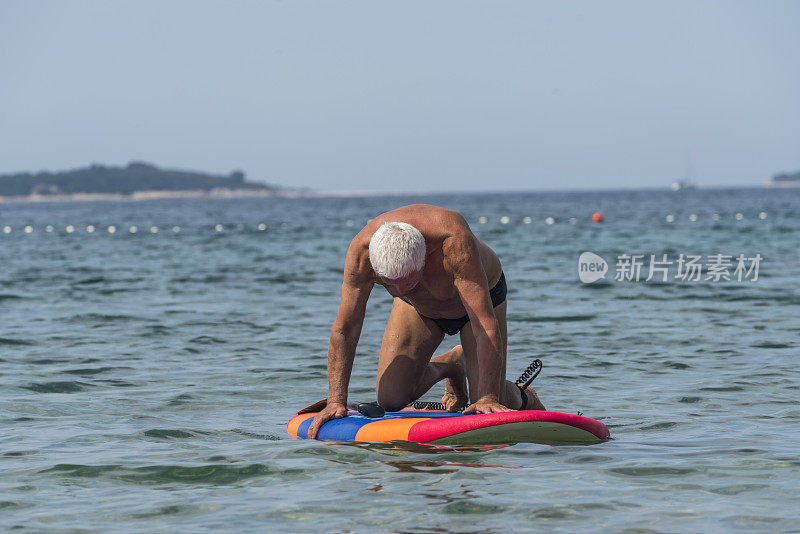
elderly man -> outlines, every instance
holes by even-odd
[[[351,241],[346,256],[340,307],[332,328],[328,356],[329,393],[326,407],[314,418],[307,435],[313,439],[323,422],[345,416],[349,381],[369,295],[375,284],[381,285],[395,298],[384,334],[378,362],[377,401],[387,411],[399,410],[421,396],[440,380],[447,379],[443,403],[448,410],[456,411],[466,406],[464,413],[488,413],[521,409],[545,409],[532,388],[523,389],[506,379],[506,283],[498,256],[473,234],[464,218],[455,211],[429,205],[409,205],[380,215],[368,223]],[[461,344],[437,357],[431,358],[445,336],[459,333]]]

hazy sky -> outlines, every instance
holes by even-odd
[[[98,163],[121,165],[139,159],[163,166],[225,173],[242,168],[252,180],[325,189],[444,190],[665,187],[685,173],[685,154],[691,154],[693,180],[701,185],[759,184],[776,172],[800,169],[800,1],[559,2],[511,1],[217,1],[0,1],[0,172],[58,170]]]

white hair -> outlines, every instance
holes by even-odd
[[[417,228],[407,223],[399,222],[384,222],[370,239],[369,248],[369,255],[372,268],[379,277],[393,280],[405,277],[416,271],[420,271],[424,267],[426,248],[424,238]]]

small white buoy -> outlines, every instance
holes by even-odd
[[[532,218],[528,216],[527,216],[523,218],[523,223],[525,224],[529,224],[532,222]]]
[[[130,226],[129,231],[132,234],[136,234],[138,231],[138,227],[136,226]]]
[[[51,233],[52,233],[54,229],[53,225],[47,225],[45,229],[46,232]]]
[[[544,220],[547,225],[551,225],[555,223],[555,219],[552,217],[548,217]]]
[[[8,234],[9,234],[12,232],[12,228],[9,226],[4,226],[3,231],[3,233]]]
[[[65,229],[67,233],[73,233],[75,229],[73,225],[68,225]]]
[[[504,216],[500,218],[500,223],[506,225],[504,224],[508,224],[510,222],[510,218],[508,216]]]
[[[107,229],[108,233],[113,234],[116,232],[116,228],[114,225],[110,225]]]
[[[675,218],[674,215],[670,214],[665,217],[666,222],[670,223],[674,222]]]
[[[222,232],[223,230],[223,226],[222,224],[218,224],[213,228],[218,232]]]
[[[569,223],[574,225],[575,224],[577,223],[577,218],[573,217],[569,219]]]
[[[481,224],[485,224],[488,222],[488,218],[483,216],[482,216],[478,218],[478,223]]]
[[[266,224],[262,223],[261,222],[258,226],[258,230],[261,231],[265,231],[267,228]]]
[[[282,229],[286,229],[288,228],[288,224],[284,222],[280,224]]]
[[[86,228],[87,233],[92,233],[95,231],[95,227],[92,225],[88,225]]]
[[[176,225],[177,226],[173,226],[172,229],[173,232],[176,233],[180,232],[180,227]]]
[[[150,228],[150,232],[153,234],[154,234],[158,233],[159,229],[157,226],[153,226]]]
[[[765,220],[767,217],[767,213],[765,212],[760,212],[758,216],[760,218],[758,219]]]
[[[712,216],[712,218],[715,222],[716,221],[720,220],[720,215],[718,213],[714,213]]]
[[[689,216],[689,220],[693,222],[696,222],[698,220],[698,216],[696,214],[692,214]]]
[[[743,220],[743,214],[741,213],[736,213],[735,217],[737,221],[738,220]]]
[[[24,227],[24,232],[27,234],[29,234],[33,232],[33,227],[29,225],[28,225]]]

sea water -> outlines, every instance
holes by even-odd
[[[75,532],[455,532],[696,531],[788,531],[798,528],[800,457],[798,338],[800,331],[800,190],[753,189],[439,195],[333,198],[203,199],[0,205],[0,530]],[[463,450],[406,444],[355,444],[292,440],[284,423],[299,409],[327,396],[326,357],[330,327],[338,308],[344,256],[349,241],[371,217],[416,201],[460,210],[476,234],[498,252],[508,281],[509,379],[513,379],[534,358],[542,358],[545,368],[534,384],[547,408],[600,419],[615,438],[600,445],[555,447],[535,444]],[[373,401],[378,349],[392,298],[377,286],[371,296],[352,375],[350,399]],[[607,263],[606,277],[590,284],[579,281],[579,256],[590,251]],[[691,255],[701,267],[699,278],[677,272]],[[443,390],[439,385],[425,398],[436,401]],[[605,223],[590,222],[593,212],[603,212]],[[459,342],[448,336],[442,351]]]

